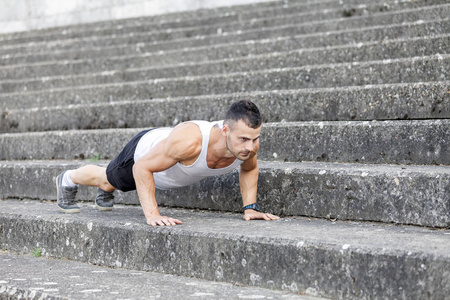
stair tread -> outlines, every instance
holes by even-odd
[[[145,224],[145,220],[141,207],[116,205],[112,212],[103,213],[96,210],[90,204],[82,204],[82,213],[71,215],[64,214],[59,211],[55,203],[50,203],[31,201],[3,200],[0,215],[9,218],[18,218],[31,220],[36,218],[50,222],[69,223],[75,222],[85,224],[87,228],[94,226],[106,226],[112,228],[126,228],[149,232],[164,231],[173,235],[193,235],[214,236],[221,239],[246,239],[261,243],[293,244],[301,247],[314,246],[357,251],[364,251],[394,255],[403,254],[418,256],[423,255],[450,262],[450,253],[447,249],[450,245],[450,230],[446,229],[435,230],[431,228],[385,224],[367,222],[337,221],[300,217],[284,217],[277,221],[244,221],[241,214],[225,212],[213,212],[161,207],[161,213],[181,220],[183,224],[178,226],[154,227]]]
[[[159,298],[174,299],[178,298],[182,295],[204,299],[252,299],[256,297],[268,299],[277,299],[320,300],[321,298],[297,295],[262,288],[237,286],[227,283],[209,281],[173,275],[98,266],[80,262],[58,259],[53,259],[42,257],[38,258],[28,255],[0,251],[0,267],[3,271],[0,277],[0,296],[11,293],[18,298],[20,294],[24,298],[39,299],[43,294],[60,299],[155,299]]]
[[[450,166],[395,165],[311,162],[292,163],[267,161],[259,161],[259,171],[258,200],[262,207],[275,214],[312,216],[322,218],[336,218],[340,220],[368,220],[402,224],[412,224],[445,228],[450,225],[449,204],[445,199],[450,182]],[[87,164],[105,166],[110,162],[105,160],[97,161],[81,160],[27,161],[0,161],[0,172],[4,175],[3,186],[0,186],[0,198],[19,198],[40,200],[57,200],[54,184],[55,177],[64,170],[74,169]],[[158,203],[164,206],[209,209],[224,211],[240,211],[242,202],[239,191],[238,172],[236,171],[227,175],[209,178],[197,184],[188,187],[166,191],[157,191]],[[116,192],[115,203],[139,205],[139,200],[136,192]],[[81,186],[77,196],[78,200],[91,202],[96,196],[94,188]],[[16,182],[33,182],[34,186],[21,186]]]
[[[165,78],[175,79],[187,76],[213,76],[217,74],[236,74],[246,72],[261,72],[275,70],[282,72],[290,70],[313,72],[317,69],[324,73],[340,68],[352,68],[385,67],[383,65],[413,63],[423,60],[438,60],[441,64],[446,62],[450,56],[446,50],[440,51],[436,50],[440,43],[445,43],[445,40],[436,39],[436,46],[426,56],[418,52],[414,55],[397,53],[391,57],[383,57],[383,59],[357,60],[353,59],[334,62],[321,60],[313,61],[312,57],[306,60],[306,52],[299,50],[284,52],[278,52],[267,54],[261,54],[249,57],[242,57],[196,62],[185,62],[162,66],[150,66],[132,67],[124,69],[120,68],[87,71],[79,74],[48,74],[43,77],[35,78],[5,79],[0,78],[0,87],[3,91],[3,94],[41,89],[41,90],[91,85],[95,83],[102,84],[108,84],[116,82],[132,82],[146,80],[161,80]],[[354,46],[353,53],[357,58],[360,47]],[[62,64],[63,68],[70,68],[69,64]],[[5,75],[13,70],[6,69]],[[386,53],[390,45],[386,44]],[[349,49],[343,49],[341,53]]]
[[[154,32],[138,32],[134,31],[130,33],[98,35],[66,39],[44,40],[29,43],[9,45],[0,47],[0,52],[23,48],[27,48],[31,52],[34,47],[44,46],[47,50],[52,47],[58,48],[72,45],[71,48],[82,48],[88,45],[91,46],[95,44],[106,44],[116,43],[121,44],[120,39],[131,42],[130,39],[143,42],[149,41],[149,36],[153,37],[151,41],[157,40],[161,42],[171,37],[171,39],[186,39],[183,34],[175,35],[176,32],[181,32],[191,31],[191,33],[185,33],[186,37],[190,35],[194,37],[198,35],[205,37],[209,36],[213,38],[224,33],[218,34],[217,30],[222,30],[230,35],[239,35],[262,30],[270,30],[273,28],[298,29],[300,26],[312,28],[308,31],[316,30],[319,32],[320,25],[329,23],[328,27],[325,26],[321,31],[341,29],[348,27],[354,27],[356,22],[361,21],[366,27],[369,19],[373,22],[372,26],[378,24],[372,20],[381,19],[393,15],[404,15],[407,17],[415,13],[419,13],[422,21],[426,21],[428,11],[436,11],[434,16],[428,16],[428,18],[438,19],[438,15],[445,17],[446,13],[441,12],[449,9],[450,5],[445,4],[434,6],[417,8],[413,9],[379,13],[350,18],[344,18],[340,15],[343,8],[339,8],[337,16],[333,16],[332,10],[326,10],[325,16],[338,17],[330,20],[311,21],[307,22],[301,14],[293,15],[293,23],[289,23],[289,15],[283,15],[282,19],[287,24],[270,24],[271,20],[278,20],[275,18],[258,20],[253,19],[249,21],[252,25],[259,20],[263,24],[252,28],[246,26],[240,22],[234,23],[238,26],[226,27],[235,24],[231,23],[217,24],[217,29],[211,30],[211,25],[203,26],[196,26],[187,28],[171,30],[166,30]],[[323,9],[315,12],[317,14],[323,14]],[[416,21],[417,17],[405,20]],[[297,23],[300,19],[301,23]],[[307,15],[311,12],[306,12]],[[402,24],[402,21],[397,22]],[[386,23],[381,21],[379,23]],[[349,25],[344,24],[349,23]]]
[[[450,187],[450,109],[448,93],[450,4],[446,0],[378,1],[370,0],[284,0],[264,3],[61,27],[22,33],[0,34],[0,250],[0,283],[0,297],[60,297],[97,299],[198,297],[212,299],[317,299],[321,297],[337,299],[443,299],[450,294],[450,205],[448,194]],[[260,107],[263,123],[258,161],[259,168],[257,198],[263,211],[283,216],[279,221],[243,221],[238,169],[179,189],[155,191],[161,213],[181,220],[183,225],[160,227],[147,226],[137,192],[114,192],[114,210],[100,213],[92,204],[98,188],[80,186],[77,195],[81,214],[62,214],[56,204],[55,177],[63,171],[89,164],[106,166],[132,136],[144,128],[174,126],[186,120],[220,120],[232,102],[248,98]],[[37,248],[46,259],[29,255]]]
[[[234,100],[247,99],[256,103],[259,107],[265,122],[288,121],[324,121],[328,120],[350,121],[412,119],[437,119],[450,118],[450,107],[446,93],[446,88],[450,81],[425,83],[376,85],[352,87],[267,91],[179,97],[167,99],[131,100],[96,103],[83,103],[63,106],[50,102],[34,103],[35,108],[21,108],[20,103],[3,103],[8,109],[0,126],[0,132],[28,132],[74,129],[99,129],[127,127],[131,128],[173,126],[181,122],[193,119],[215,120],[222,118],[227,108]],[[130,105],[136,109],[129,110]]]
[[[264,169],[307,170],[322,170],[326,169],[333,170],[341,170],[351,172],[363,173],[369,171],[375,174],[385,172],[391,172],[397,174],[400,172],[405,176],[409,176],[410,173],[428,173],[445,174],[450,175],[450,166],[442,165],[418,165],[380,164],[345,163],[337,162],[315,162],[311,161],[297,162],[286,162],[262,160],[258,160],[260,169]],[[57,159],[51,160],[35,159],[33,160],[0,160],[0,166],[27,166],[25,165],[46,167],[55,166],[67,166],[89,164],[94,163],[88,159],[84,160],[76,159]],[[93,162],[99,165],[104,165],[108,164],[110,160],[99,159]]]
[[[282,58],[289,55],[289,60],[295,63],[309,64],[340,63],[359,61],[378,60],[389,58],[393,59],[405,57],[423,56],[437,54],[448,54],[448,49],[444,47],[448,40],[450,35],[441,35],[432,37],[421,37],[385,40],[382,45],[377,42],[372,42],[334,46],[330,47],[307,48],[298,50],[278,51],[247,56],[235,56],[231,58],[222,56],[216,57],[202,55],[212,53],[210,48],[168,51],[164,53],[154,53],[127,55],[92,59],[65,60],[61,61],[56,60],[30,63],[12,64],[0,67],[1,83],[8,82],[14,82],[19,78],[25,82],[38,78],[47,77],[51,78],[66,75],[79,75],[92,73],[100,68],[104,71],[126,70],[138,67],[142,68],[148,66],[159,68],[196,63],[201,63],[223,61],[242,61],[260,59],[266,56]],[[422,45],[428,45],[426,49],[421,48]]]
[[[99,76],[90,75],[84,76],[65,77],[60,81],[56,80],[54,85],[44,86],[48,77],[34,83],[43,90],[36,90],[21,92],[3,93],[0,97],[5,102],[16,102],[20,99],[34,103],[37,97],[52,98],[56,97],[62,101],[72,101],[77,98],[84,99],[90,98],[111,100],[111,91],[116,88],[126,89],[132,87],[134,92],[148,90],[147,94],[152,94],[159,97],[198,95],[214,92],[218,93],[248,91],[258,91],[288,89],[325,88],[355,86],[364,86],[374,84],[388,84],[445,81],[450,58],[449,54],[437,54],[428,56],[376,61],[319,65],[251,70],[243,69],[230,72],[207,74],[210,65],[214,72],[215,65],[210,63],[197,65],[197,74],[178,74],[177,68],[162,69],[162,74],[156,78],[149,78],[158,70],[150,69],[133,72],[108,72]],[[191,66],[184,67],[184,72],[191,73]],[[129,93],[121,96],[131,98],[133,94]],[[62,98],[58,93],[66,94],[66,99]],[[241,69],[240,64],[234,64],[237,68]],[[402,73],[405,69],[410,71]]]
[[[65,50],[61,50],[49,53],[48,51],[38,54],[30,55],[30,53],[24,54],[9,54],[1,55],[2,59],[0,63],[4,65],[31,62],[57,60],[79,59],[85,57],[91,58],[124,55],[130,55],[138,53],[163,53],[173,51],[182,51],[186,49],[190,51],[194,48],[210,50],[212,53],[221,52],[225,48],[227,52],[224,57],[229,56],[229,51],[248,53],[264,53],[272,51],[283,51],[304,48],[323,47],[349,44],[356,41],[361,42],[370,42],[379,41],[379,36],[383,36],[384,39],[390,39],[423,36],[436,36],[449,33],[445,29],[445,24],[448,23],[448,19],[439,21],[435,20],[422,22],[411,22],[403,24],[376,26],[353,29],[341,30],[318,33],[294,35],[283,37],[274,37],[270,38],[266,36],[262,39],[254,39],[243,41],[238,41],[231,39],[217,43],[209,43],[205,44],[200,40],[196,39],[191,41],[185,39],[181,44],[177,42],[153,43],[138,43],[131,46],[125,43],[121,45],[110,47],[103,46],[81,51]]]
[[[165,14],[161,15],[105,21],[77,25],[76,27],[68,25],[44,29],[31,30],[31,35],[46,36],[56,34],[64,37],[81,32],[94,32],[103,31],[112,27],[120,30],[132,27],[151,26],[155,28],[163,28],[184,27],[193,24],[207,24],[211,23],[216,24],[218,19],[243,20],[253,19],[263,17],[273,13],[274,15],[300,9],[305,5],[309,8],[324,9],[328,11],[338,7],[342,10],[342,16],[347,11],[353,9],[357,10],[350,13],[353,18],[357,12],[369,10],[375,12],[382,11],[387,13],[401,9],[434,6],[448,3],[443,0],[434,0],[431,4],[427,1],[403,1],[401,2],[387,1],[381,4],[373,1],[346,1],[345,6],[340,1],[316,1],[313,3],[305,1],[271,1],[241,6],[230,6],[192,11]],[[14,33],[7,33],[0,35],[6,42],[23,39],[30,36],[29,32],[16,32]]]
[[[99,212],[89,205],[82,205],[82,214],[66,215],[58,211],[55,203],[32,202],[8,200],[1,202],[2,245],[10,250],[29,253],[38,246],[45,255],[68,258],[107,266],[154,271],[214,280],[218,280],[286,290],[297,293],[309,292],[317,296],[331,295],[343,298],[367,296],[382,292],[396,299],[403,289],[419,299],[432,289],[434,296],[446,294],[450,287],[444,273],[450,265],[449,229],[434,230],[429,228],[372,223],[329,221],[297,217],[283,218],[278,221],[244,221],[241,214],[162,208],[162,213],[181,219],[185,223],[176,226],[154,227],[146,225],[141,208],[118,205],[112,212]],[[374,276],[386,280],[382,287],[373,280]],[[282,278],[272,275],[278,273],[283,274]],[[416,282],[423,282],[419,289]]]
[[[450,119],[428,119],[424,120],[362,121],[320,121],[263,123],[261,134],[262,144],[257,156],[262,160],[295,161],[359,162],[370,163],[414,164],[431,165],[450,165],[448,144]],[[122,149],[125,142],[129,140],[142,129],[136,128],[121,129],[77,130],[61,131],[6,133],[0,135],[0,159],[68,159],[76,157],[91,157],[100,153],[105,158],[114,158]],[[40,148],[36,149],[36,144],[40,144]]]

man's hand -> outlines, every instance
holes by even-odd
[[[182,222],[180,220],[176,219],[170,217],[157,215],[158,216],[152,216],[148,218],[147,219],[147,224],[153,226],[172,226],[178,224],[182,224]]]
[[[258,212],[252,209],[247,209],[246,211],[245,209],[244,215],[243,217],[245,221],[253,220],[257,219],[272,220],[277,220],[281,218],[277,216],[267,213]]]

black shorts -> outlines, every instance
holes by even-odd
[[[117,157],[112,160],[107,167],[106,172],[108,182],[115,188],[124,192],[134,190],[136,189],[136,186],[132,170],[134,163],[134,156],[135,150],[139,141],[145,134],[154,129],[152,129],[142,131],[130,140]]]

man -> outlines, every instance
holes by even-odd
[[[62,172],[56,179],[58,206],[64,213],[78,213],[80,210],[75,199],[79,184],[98,187],[98,194],[94,204],[98,210],[111,210],[113,206],[113,190],[131,191],[136,189],[148,224],[154,226],[159,226],[182,224],[180,220],[160,215],[155,195],[155,189],[170,189],[192,184],[204,178],[229,173],[240,165],[240,188],[244,207],[244,219],[248,221],[254,219],[277,220],[278,216],[260,212],[256,203],[258,174],[257,156],[261,127],[261,119],[259,111],[255,104],[249,101],[243,100],[232,104],[223,121],[214,122],[200,121],[191,121],[180,124],[174,128],[160,128],[142,131],[131,140],[117,157],[105,168],[93,165],[84,166],[78,169]]]

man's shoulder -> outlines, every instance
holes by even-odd
[[[196,156],[201,152],[202,144],[202,134],[198,126],[195,123],[187,122],[178,125],[174,128],[167,138],[165,150],[173,155],[178,157],[182,159],[188,159],[194,156]]]
[[[170,135],[174,137],[179,138],[184,140],[188,140],[192,142],[198,142],[199,138],[201,142],[202,137],[202,133],[198,125],[193,122],[185,122],[175,126]]]

